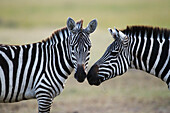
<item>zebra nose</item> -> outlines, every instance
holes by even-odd
[[[100,85],[101,81],[100,82],[100,77],[98,75],[98,67],[99,69],[98,64],[97,66],[96,64],[92,66],[87,75],[87,79],[89,84],[92,85]]]
[[[77,70],[74,76],[77,81],[79,82],[83,82],[85,80],[86,76],[85,69],[83,64],[78,64],[77,66]]]

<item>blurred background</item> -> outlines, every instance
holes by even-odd
[[[93,19],[96,18],[98,22],[97,30],[92,34],[90,38],[92,42],[91,57],[89,64],[89,68],[100,58],[108,46],[113,40],[110,34],[107,30],[108,27],[113,28],[114,26],[118,29],[124,29],[128,25],[144,25],[164,27],[170,29],[170,0],[85,0],[83,1],[77,0],[13,0],[0,0],[0,43],[5,44],[25,44],[40,41],[47,38],[55,30],[66,26],[67,17],[72,17],[76,22],[83,18],[84,22],[83,28]],[[136,70],[130,70],[120,77],[117,77],[110,80],[97,87],[95,86],[90,86],[86,80],[84,83],[79,83],[74,79],[73,74],[68,79],[63,93],[59,96],[55,98],[52,106],[51,113],[170,113],[170,92],[168,89],[166,84],[159,79],[142,71]],[[0,104],[0,113],[33,113],[38,112],[37,100],[29,100],[16,103],[8,104]]]

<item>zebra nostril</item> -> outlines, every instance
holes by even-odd
[[[77,81],[79,82],[83,82],[85,80],[86,76],[85,69],[84,68],[84,64],[80,64],[82,65],[78,64],[77,69],[77,70],[74,76]]]

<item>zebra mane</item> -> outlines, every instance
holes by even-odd
[[[42,41],[42,42],[46,42],[49,41],[56,36],[60,35],[58,34],[61,32],[67,30],[68,31],[67,27],[63,27],[65,28],[58,29],[53,32],[49,37],[43,40]],[[58,38],[60,37],[56,37]],[[55,35],[55,36],[54,37],[54,35]]]
[[[55,30],[51,35],[52,36],[50,36],[46,39],[42,41],[45,42],[50,40],[55,37],[54,36],[54,35],[59,36],[59,33],[62,32],[67,31],[69,34],[68,28],[67,27],[63,27],[63,28]],[[83,21],[84,20],[81,20],[76,23],[78,29],[82,29]],[[59,38],[58,36],[57,38]]]
[[[147,26],[127,26],[127,28],[123,30],[120,30],[127,35],[132,35],[133,36],[137,34],[142,33],[140,34],[144,36],[145,32],[146,33],[148,38],[150,38],[150,37],[152,34],[153,32],[153,37],[156,38],[157,38],[158,34],[161,38],[162,36],[163,35],[165,39],[168,39],[170,36],[170,29],[164,28],[155,27]]]

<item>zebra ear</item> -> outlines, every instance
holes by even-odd
[[[126,40],[124,39],[128,37],[122,32],[118,30],[114,27],[114,30],[110,28],[108,28],[109,32],[110,32],[114,39],[119,38],[123,41]]]
[[[71,18],[69,17],[67,20],[67,28],[71,31],[73,31],[76,25],[75,26],[75,21]]]
[[[123,41],[125,37],[127,37],[123,32],[119,31],[119,35],[122,41]]]
[[[108,30],[114,39],[115,41],[117,37],[117,32],[114,30],[110,28],[108,28]]]
[[[90,33],[94,32],[97,26],[97,20],[95,19],[90,22],[85,30],[87,32],[90,34]]]

